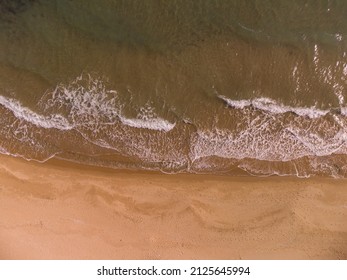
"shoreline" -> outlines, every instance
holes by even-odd
[[[82,165],[55,159],[42,164],[6,156],[0,156],[0,251],[0,259],[347,259],[347,198],[346,179],[338,179],[315,177],[304,179],[292,177],[267,177],[182,174],[167,175],[157,172],[117,170]]]

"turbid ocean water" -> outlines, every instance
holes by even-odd
[[[347,0],[306,0],[252,0],[248,1],[234,0],[141,0],[1,0],[0,5],[0,153],[44,162],[53,157],[86,164],[116,168],[158,170],[167,173],[187,172],[198,173],[238,174],[245,171],[253,175],[264,176],[273,174],[305,177],[316,175],[347,177],[347,8]]]

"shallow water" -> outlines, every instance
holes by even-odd
[[[238,168],[255,175],[295,175],[305,177],[315,174],[342,177],[347,176],[347,106],[345,101],[347,80],[347,20],[347,1],[237,1],[125,1],[97,0],[55,1],[0,1],[0,153],[42,161],[55,157],[89,164],[118,168],[153,169],[168,172],[227,173],[236,175]]]

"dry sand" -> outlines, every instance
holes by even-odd
[[[301,179],[282,177],[261,178],[194,175],[166,175],[150,173],[111,171],[54,161],[42,164],[1,156],[0,161],[0,259],[347,259],[347,181],[321,178]]]

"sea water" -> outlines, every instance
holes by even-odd
[[[183,1],[147,0],[81,0],[67,1],[12,0],[0,2],[0,153],[43,162],[53,157],[88,164],[116,168],[159,170],[166,173],[188,172],[238,174],[239,169],[253,175],[293,175],[303,177],[314,175],[347,177],[347,106],[346,102],[347,72],[347,2],[343,0],[330,1],[208,0]]]

